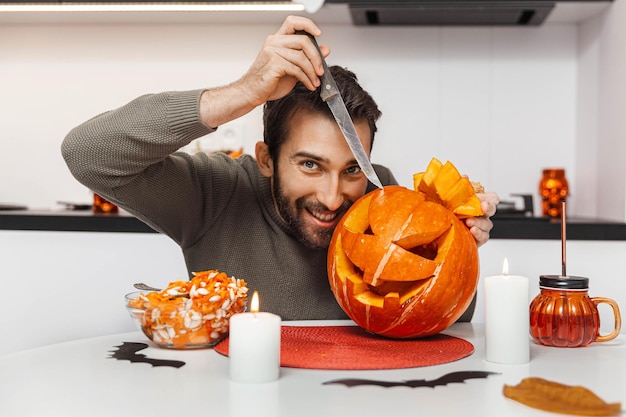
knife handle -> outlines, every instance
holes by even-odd
[[[295,34],[302,35],[307,35],[311,40],[315,46],[319,54],[323,64],[324,74],[320,78],[321,85],[320,88],[320,96],[324,102],[328,101],[328,100],[337,95],[341,95],[335,81],[331,74],[327,64],[321,51],[315,37],[307,32],[301,30],[297,30]]]

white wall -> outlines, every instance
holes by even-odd
[[[599,214],[607,218],[622,219],[626,218],[626,119],[624,115],[626,108],[626,55],[624,47],[624,39],[626,39],[626,3],[622,1],[615,1],[610,13],[603,14],[598,22],[590,22],[589,26],[598,25],[602,28],[598,32],[598,77],[599,81],[598,96],[598,127],[597,132],[598,154],[598,173],[596,187],[598,191],[598,199],[601,205],[598,209]]]
[[[423,170],[432,156],[454,162],[459,169],[506,198],[511,193],[535,193],[543,167],[564,167],[571,184],[578,184],[581,165],[595,164],[577,154],[578,28],[575,24],[548,25],[530,28],[355,27],[349,24],[330,24],[323,27],[324,33],[319,42],[332,46],[331,64],[340,64],[353,69],[384,111],[372,159],[392,167],[401,184],[410,185],[412,173]],[[0,147],[0,202],[20,202],[37,209],[53,206],[57,200],[88,201],[91,195],[69,175],[58,150],[63,137],[74,126],[96,114],[122,104],[140,94],[171,89],[188,89],[214,86],[229,82],[244,72],[255,57],[266,35],[275,31],[279,24],[224,25],[176,24],[3,24],[0,28]],[[247,151],[261,138],[260,111],[255,111],[225,131],[242,137]],[[579,202],[581,195],[574,193],[569,206],[572,214],[596,215],[596,207]]]

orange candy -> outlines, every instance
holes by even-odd
[[[225,273],[212,270],[195,273],[190,281],[173,281],[163,291],[144,294],[129,301],[129,307],[143,310],[142,329],[149,338],[159,345],[181,349],[192,347],[209,346],[221,340],[228,333],[228,324],[230,315],[244,311],[247,299],[247,285],[244,280],[228,277]]]

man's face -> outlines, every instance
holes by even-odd
[[[333,231],[341,217],[352,204],[366,192],[367,179],[359,167],[336,122],[322,115],[298,112],[292,121],[289,136],[280,149],[278,161],[274,161],[273,191],[276,205],[281,217],[292,226],[301,242],[312,248],[325,248],[329,246]],[[370,151],[370,128],[365,120],[354,125],[366,151]]]

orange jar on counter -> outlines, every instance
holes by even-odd
[[[115,204],[107,200],[103,197],[94,192],[93,211],[95,213],[118,213],[119,209]]]
[[[561,168],[543,169],[543,175],[539,184],[539,191],[542,202],[542,215],[549,217],[560,217],[562,212],[562,201],[566,200],[569,193],[569,185],[565,175],[565,170]]]

